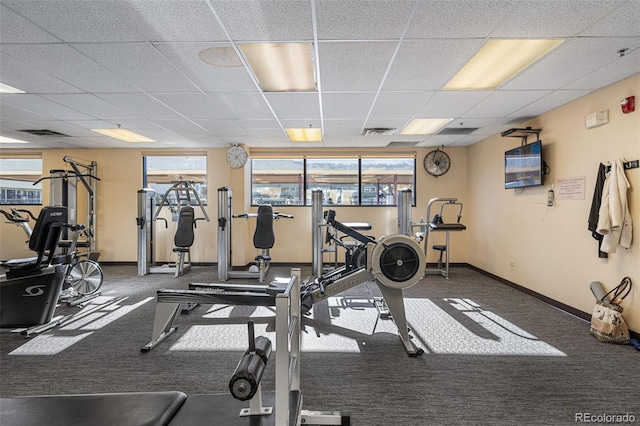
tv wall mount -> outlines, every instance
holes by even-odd
[[[501,133],[501,137],[519,137],[521,140],[521,146],[527,145],[527,140],[530,135],[535,134],[536,136],[536,141],[540,141],[539,135],[542,129],[534,129],[531,127],[524,128],[512,128],[505,131]]]

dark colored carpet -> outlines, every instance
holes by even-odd
[[[431,274],[405,292],[408,321],[418,345],[427,351],[422,357],[408,358],[389,321],[377,320],[377,310],[365,303],[379,292],[373,282],[351,289],[336,301],[343,306],[323,303],[314,307],[314,317],[305,319],[305,340],[314,347],[308,350],[303,346],[302,369],[302,389],[307,410],[350,409],[353,425],[574,425],[576,413],[609,414],[633,413],[640,422],[640,406],[638,394],[640,353],[630,347],[600,343],[589,334],[589,324],[466,267],[451,268],[451,281]],[[244,326],[248,314],[259,324],[270,324],[271,316],[248,306],[218,311],[221,318],[202,318],[209,309],[206,305],[176,319],[178,331],[146,355],[139,349],[150,340],[156,302],[139,303],[154,296],[158,288],[186,288],[189,282],[215,282],[215,267],[195,267],[181,278],[160,274],[137,277],[135,266],[106,266],[103,296],[124,299],[72,329],[57,329],[29,340],[11,331],[0,332],[0,396],[174,390],[190,393],[228,393],[228,381],[243,352],[212,347],[210,341],[203,341],[208,350],[181,350],[173,345],[194,343],[180,338],[193,331],[195,326],[219,326],[216,330]],[[274,390],[274,366],[269,365],[262,384],[265,391]],[[288,268],[274,268],[270,276],[288,276]],[[58,313],[76,313],[79,308],[58,308]],[[43,354],[60,347],[67,347],[57,354]],[[220,337],[230,342],[238,339],[226,334]]]

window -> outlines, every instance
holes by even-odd
[[[42,177],[42,171],[43,163],[41,158],[0,158],[0,204],[7,205],[42,205],[42,181],[38,182]]]
[[[143,186],[146,188],[152,188],[158,193],[158,203],[170,187],[178,182],[182,182],[186,181],[191,183],[195,189],[203,205],[207,205],[207,160],[206,155],[172,156],[150,156],[143,156]],[[193,199],[176,199],[182,196],[179,191],[174,191],[168,195],[168,200],[172,205],[183,204],[197,204],[197,200]],[[192,194],[188,194],[186,190],[183,195],[195,198]]]
[[[350,205],[354,204],[354,194],[358,194],[358,159],[309,159],[306,161],[307,167],[307,191],[306,204],[311,206],[311,191],[315,189],[319,189],[323,191],[323,204],[328,205]]]
[[[415,189],[415,157],[375,158],[363,157],[353,157],[351,158],[268,159],[252,158],[252,205],[264,204],[283,205],[311,205],[311,191],[318,189],[323,190],[323,205],[363,206],[384,205],[396,205],[398,189]],[[413,196],[415,204],[415,190]]]
[[[361,170],[362,200],[361,204],[366,205],[397,205],[397,198],[398,190],[407,189],[413,189],[414,185],[415,165],[415,160],[411,158],[366,158],[361,160]]]
[[[253,159],[252,164],[252,205],[266,204],[279,205],[304,205],[304,201],[303,197],[304,191],[304,163],[302,159]]]

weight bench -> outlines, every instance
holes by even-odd
[[[0,405],[2,412],[2,425],[7,426],[78,426],[82,425],[93,426],[112,426],[116,425],[139,426],[163,426],[168,424],[187,399],[186,393],[174,391],[164,392],[117,393],[85,395],[69,395],[4,398],[0,399]]]

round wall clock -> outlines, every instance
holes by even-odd
[[[243,167],[246,163],[248,159],[248,155],[245,149],[237,144],[234,144],[228,151],[226,155],[226,159],[228,163],[231,168],[239,168]]]
[[[441,176],[449,170],[451,163],[450,157],[440,148],[435,150],[428,153],[425,157],[423,163],[424,168],[427,173],[435,177]]]

